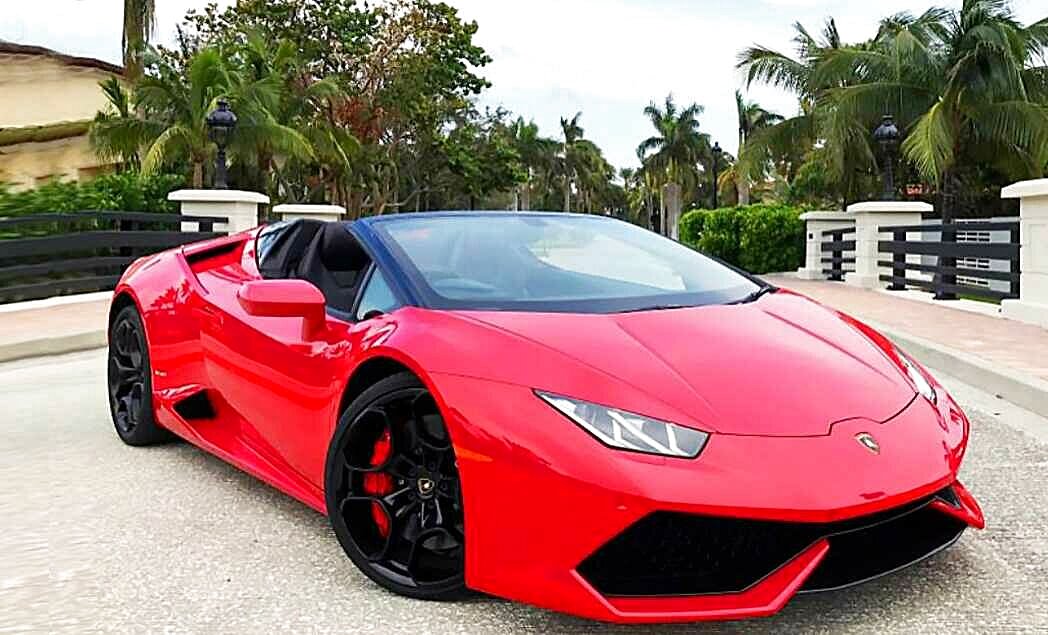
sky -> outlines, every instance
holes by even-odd
[[[608,159],[619,168],[637,165],[636,146],[653,131],[642,111],[653,100],[660,102],[671,92],[678,103],[698,103],[705,107],[700,126],[731,153],[737,148],[734,90],[741,87],[749,99],[785,116],[796,113],[794,96],[762,85],[748,88],[735,66],[736,53],[754,43],[791,53],[792,24],[798,21],[817,33],[827,17],[833,16],[844,41],[859,41],[874,35],[879,18],[904,10],[919,12],[932,3],[907,0],[856,1],[771,0],[445,0],[459,9],[462,16],[479,24],[476,40],[494,60],[480,72],[494,85],[480,98],[481,105],[500,105],[538,123],[544,135],[558,136],[560,118],[580,112],[585,135],[603,148]],[[122,0],[1,0],[6,5],[0,17],[0,39],[44,46],[68,53],[120,63]],[[204,7],[206,0],[158,0],[156,42],[171,43],[177,23],[188,9]],[[1045,0],[1012,0],[1018,19],[1027,24],[1048,15]],[[953,1],[937,3],[943,6],[960,6]]]

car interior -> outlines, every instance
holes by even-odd
[[[259,270],[264,279],[301,279],[311,282],[323,292],[328,308],[344,314],[350,314],[358,291],[365,279],[371,260],[359,242],[348,232],[343,224],[306,219],[274,223],[264,228],[258,235],[256,257]]]

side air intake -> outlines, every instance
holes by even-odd
[[[188,421],[213,419],[216,415],[215,410],[206,390],[201,390],[188,397],[182,399],[174,405],[174,409],[179,416]]]

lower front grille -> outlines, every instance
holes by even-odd
[[[796,523],[748,520],[667,512],[657,512],[644,517],[597,550],[577,567],[578,572],[605,596],[657,596],[737,593],[746,590],[824,537],[830,541],[830,551],[802,589],[813,591],[843,587],[893,571],[937,552],[957,539],[966,526],[963,522],[928,506],[937,496],[953,505],[953,491],[948,490],[883,512],[834,523]]]
[[[829,536],[830,550],[820,565],[806,581],[801,591],[815,591],[830,590],[856,584],[898,570],[930,556],[953,544],[968,526],[964,522],[925,505],[917,510],[883,523]]]

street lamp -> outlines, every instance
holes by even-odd
[[[206,117],[209,138],[216,144],[217,148],[214,185],[215,189],[227,189],[226,149],[237,123],[237,116],[230,110],[228,101],[220,98],[217,103],[217,108]]]
[[[718,206],[718,165],[723,152],[722,148],[720,147],[719,142],[715,142],[712,148],[713,160],[712,174],[713,174],[713,207],[715,210]]]
[[[873,138],[882,147],[883,161],[882,177],[883,187],[883,200],[896,200],[893,170],[893,160],[899,139],[899,131],[894,122],[892,115],[884,115],[881,124],[873,131]]]

